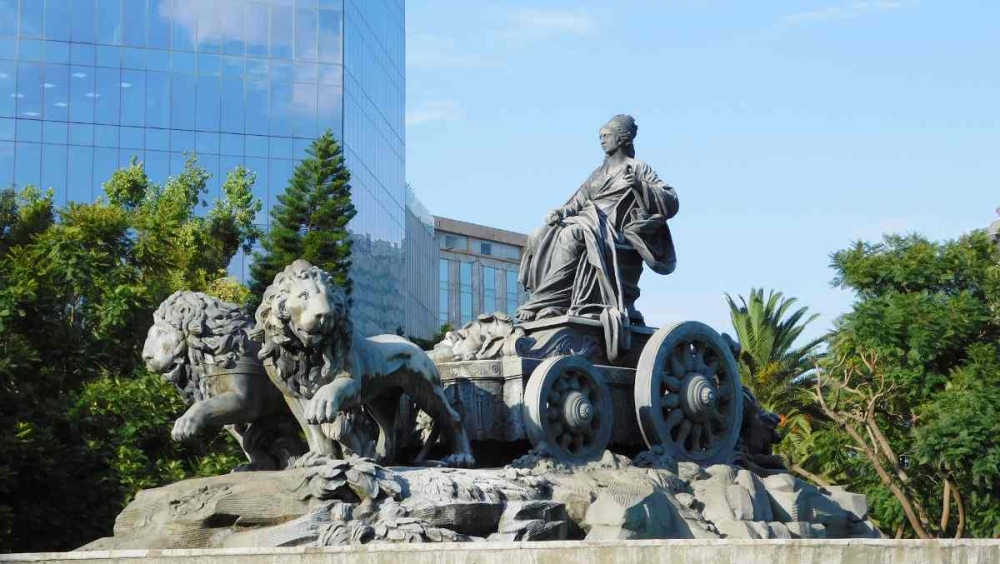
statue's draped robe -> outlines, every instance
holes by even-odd
[[[598,314],[604,325],[609,357],[617,357],[619,349],[628,349],[629,306],[638,294],[637,283],[642,264],[631,267],[622,264],[622,251],[633,250],[654,272],[667,275],[675,269],[676,256],[667,220],[678,212],[678,200],[674,189],[665,184],[645,162],[631,159],[623,165],[611,169],[606,162],[596,169],[560,211],[565,219],[554,225],[547,226],[533,234],[521,262],[519,282],[533,294],[521,308],[537,313],[549,307],[575,315]],[[629,186],[624,179],[626,165],[630,165],[640,186]]]

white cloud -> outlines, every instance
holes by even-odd
[[[455,102],[450,100],[428,101],[419,108],[407,112],[406,119],[406,125],[411,126],[438,122],[453,121],[462,117],[462,112]]]
[[[503,30],[497,34],[499,38],[515,43],[525,43],[549,40],[565,36],[590,37],[597,35],[599,28],[596,18],[582,12],[563,10],[526,9],[515,12],[510,16],[510,24],[508,28]]]
[[[215,42],[244,39],[253,43],[265,43],[267,39],[267,19],[258,17],[244,18],[242,2],[235,0],[183,0],[179,2],[174,2],[172,15],[168,3],[160,3],[159,8],[159,15],[165,19],[172,19],[175,24],[185,28],[193,40],[199,37],[202,41]]]
[[[859,17],[893,10],[904,7],[904,1],[879,0],[877,1],[862,1],[840,6],[827,7],[815,10],[788,15],[782,18],[782,22],[787,25],[799,25],[812,22]]]

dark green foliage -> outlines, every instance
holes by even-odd
[[[156,306],[175,289],[208,290],[215,283],[238,248],[250,245],[257,232],[249,227],[260,204],[249,197],[253,176],[243,169],[230,174],[223,191],[225,196],[204,219],[193,214],[209,176],[191,158],[183,173],[161,186],[150,182],[139,162],[116,172],[104,186],[109,199],[90,204],[71,204],[55,213],[50,197],[29,186],[18,195],[9,189],[0,193],[0,551],[68,550],[110,533],[114,517],[139,489],[164,484],[188,476],[227,471],[243,457],[230,439],[205,437],[205,446],[173,443],[169,436],[172,421],[186,409],[170,384],[144,370],[139,353]]]
[[[357,213],[351,201],[350,174],[345,166],[341,148],[328,129],[324,134],[313,142],[307,152],[309,156],[297,165],[288,186],[271,210],[271,223],[269,232],[261,239],[264,253],[255,253],[251,274],[252,279],[251,288],[254,296],[260,296],[278,273],[295,260],[303,258],[332,274],[336,282],[350,294],[351,282],[349,278],[351,239],[346,226]]]
[[[929,536],[973,535],[990,537],[1000,533],[1000,411],[1000,256],[993,241],[983,232],[973,232],[954,241],[932,242],[918,236],[888,236],[881,245],[861,243],[833,255],[836,282],[855,291],[858,298],[851,312],[840,318],[824,369],[824,396],[833,411],[862,416],[870,410],[873,419],[867,423],[851,423],[869,443],[878,460],[912,504],[919,523]],[[869,496],[875,518],[887,532],[902,526],[905,533],[914,534],[914,522],[905,516],[899,498],[875,472],[873,461],[857,450],[857,441],[846,438],[844,425],[831,425],[820,432],[815,444],[824,451],[813,457],[827,476]],[[952,481],[961,498],[965,512],[964,530],[958,530],[956,501],[952,498],[949,522],[942,528],[944,480]],[[890,448],[881,448],[870,438],[869,429],[883,432]]]

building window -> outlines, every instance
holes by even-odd
[[[495,268],[483,266],[483,313],[487,314],[491,314],[498,310],[497,305],[496,276],[497,272]]]
[[[492,255],[492,247],[491,243],[484,242],[480,242],[480,254],[490,256],[488,255]]]
[[[520,260],[520,249],[515,246],[497,243],[493,244],[494,257],[495,256],[508,259],[516,260]]]
[[[446,234],[441,240],[441,248],[447,250],[467,251],[468,247],[468,242],[466,237],[462,236]]]
[[[460,265],[460,321],[463,326],[472,320],[473,314],[472,285],[472,263],[463,261]]]
[[[439,262],[440,273],[439,278],[439,318],[442,325],[449,323],[449,310],[450,300],[449,283],[450,261],[442,258]]]
[[[506,277],[507,310],[509,314],[514,315],[519,304],[518,297],[518,273],[515,271],[510,270],[505,271]]]

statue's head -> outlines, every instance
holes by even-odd
[[[209,364],[221,367],[230,367],[242,356],[256,348],[249,339],[247,332],[252,326],[252,318],[236,304],[227,303],[200,292],[177,291],[162,302],[154,314],[154,322],[149,330],[141,353],[146,366],[151,372],[161,374],[184,391],[190,383],[196,385],[204,365]]]
[[[263,344],[259,354],[259,359],[273,362],[279,379],[288,387],[285,392],[299,398],[310,398],[323,385],[330,382],[346,358],[352,338],[352,326],[349,316],[349,302],[344,290],[333,281],[327,272],[301,259],[295,261],[275,276],[273,283],[265,290],[262,302],[256,312],[256,325],[251,336]]]
[[[630,116],[623,114],[615,116],[600,129],[600,136],[602,148],[609,157],[620,150],[624,150],[629,157],[635,157],[635,152],[633,142],[637,134],[637,126],[635,120]]]
[[[345,292],[332,281],[328,273],[304,260],[295,261],[276,276],[274,282],[265,292],[262,303],[256,314],[257,322],[256,331],[271,337],[284,344],[290,339],[297,340],[305,348],[319,348],[327,337],[349,328],[348,313],[348,302]]]
[[[183,361],[187,351],[185,337],[182,330],[161,319],[157,319],[148,331],[146,340],[143,347],[142,356],[148,369],[153,373],[165,374]]]

